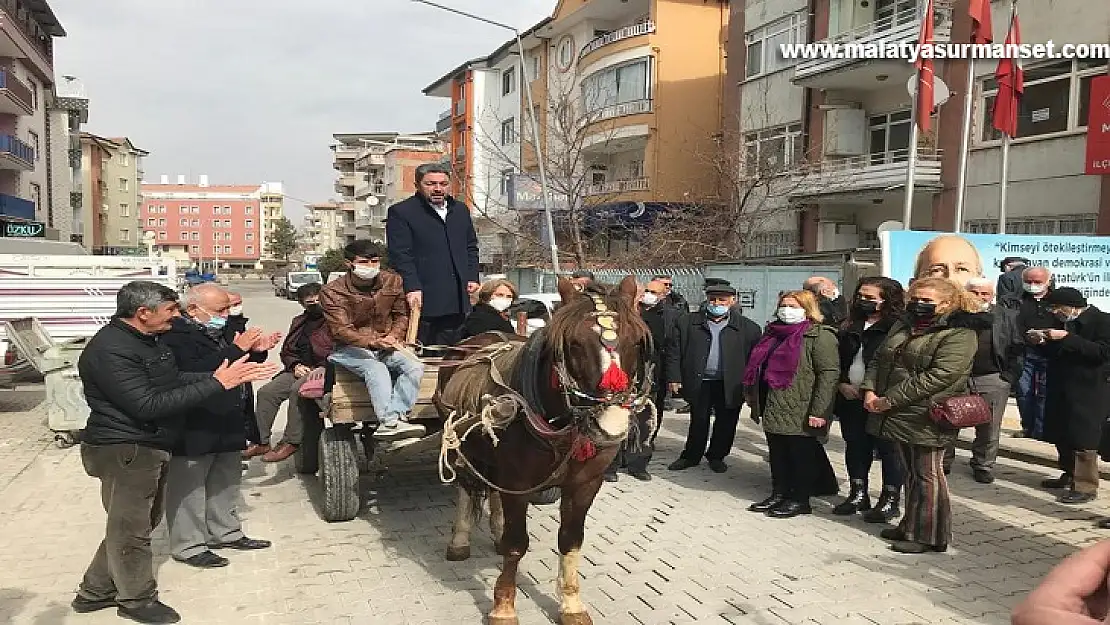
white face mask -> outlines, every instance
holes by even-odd
[[[804,309],[783,306],[777,309],[776,315],[781,322],[792,325],[801,323],[806,320],[806,315]]]
[[[489,300],[489,305],[497,311],[502,312],[508,309],[511,305],[513,300],[511,298],[501,297],[494,297]]]
[[[239,316],[243,314],[243,305],[237,305],[229,308],[229,316]]]
[[[360,279],[368,281],[372,280],[378,276],[380,272],[380,267],[375,267],[360,265],[354,265],[352,268],[354,275]]]
[[[840,293],[839,290],[834,288],[831,292],[828,298],[828,299],[833,300],[834,300],[840,297]]]
[[[1041,284],[1023,283],[1023,288],[1025,292],[1032,294],[1039,294],[1045,291],[1047,285]]]
[[[641,300],[642,303],[647,306],[653,306],[659,302],[659,298],[655,293],[645,292],[642,297]]]

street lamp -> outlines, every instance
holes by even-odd
[[[528,117],[530,123],[532,138],[534,144],[540,180],[542,205],[545,216],[545,225],[548,233],[551,258],[554,273],[558,275],[560,266],[547,184],[546,168],[541,150],[540,136],[539,129],[535,114],[535,104],[529,87],[525,70],[525,52],[520,35],[520,31],[512,26],[454,8],[426,0],[411,0],[414,2],[426,5],[513,32],[519,57],[520,75],[520,86],[524,91],[529,112]]]

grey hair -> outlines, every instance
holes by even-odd
[[[116,296],[117,306],[115,316],[125,319],[133,319],[141,308],[152,310],[156,309],[159,305],[170,302],[175,302],[179,299],[176,291],[158,283],[140,280],[127,283],[118,291]]]
[[[452,175],[452,170],[448,165],[436,162],[420,164],[415,170],[415,182],[420,183],[427,174],[435,173],[444,174],[450,178]]]
[[[1048,268],[1044,266],[1032,266],[1030,267],[1026,267],[1022,272],[1022,278],[1024,279],[1030,272],[1037,271],[1043,271],[1047,274],[1047,279],[1051,280],[1053,276],[1053,272]]]
[[[214,292],[222,292],[225,290],[213,283],[203,283],[192,287],[186,294],[186,301],[187,305],[195,305],[200,306],[203,299]]]
[[[973,277],[967,281],[966,286],[967,289],[978,287],[980,288],[985,287],[990,288],[993,292],[995,289],[995,283],[990,279],[983,277]]]

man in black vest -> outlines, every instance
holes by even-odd
[[[418,338],[425,345],[452,345],[458,340],[461,328],[470,309],[470,295],[479,290],[479,265],[477,237],[467,205],[449,195],[450,171],[448,166],[438,163],[427,163],[416,168],[415,178],[418,189],[414,196],[390,207],[387,214],[386,229],[389,263],[402,276],[407,300],[411,308],[421,310],[421,317]]]

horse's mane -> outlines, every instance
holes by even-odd
[[[548,349],[557,354],[561,353],[568,340],[579,330],[583,318],[594,312],[594,304],[590,295],[599,295],[610,309],[618,314],[618,335],[621,343],[629,342],[635,344],[650,340],[650,332],[631,302],[619,294],[618,287],[607,288],[595,283],[588,286],[583,292],[573,299],[560,305],[554,313],[545,337]]]

